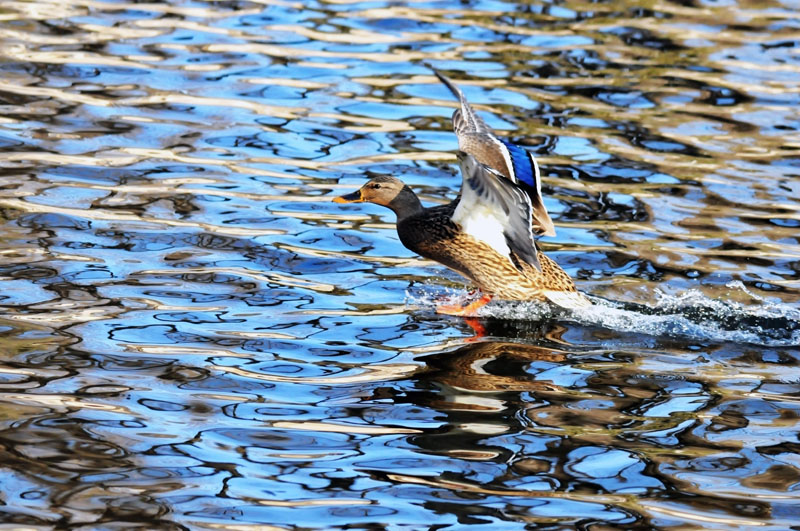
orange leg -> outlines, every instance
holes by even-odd
[[[463,307],[455,305],[441,305],[437,306],[437,313],[456,316],[471,317],[476,315],[476,311],[492,300],[492,295],[484,294],[481,298]]]
[[[465,323],[474,331],[475,335],[465,340],[467,342],[473,342],[478,340],[481,338],[486,337],[487,334],[486,329],[477,318],[466,318]]]

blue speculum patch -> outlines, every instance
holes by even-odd
[[[507,148],[511,156],[514,172],[517,179],[532,187],[536,187],[534,167],[533,168],[528,154],[526,150],[505,140],[499,139]]]

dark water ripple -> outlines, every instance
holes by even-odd
[[[0,4],[0,410],[0,525],[12,529],[443,529],[478,526],[490,529],[789,529],[798,527],[800,480],[800,237],[800,19],[793,1],[715,2],[514,3],[491,1],[413,3],[236,1],[149,3],[35,0]],[[559,232],[540,243],[599,304],[589,311],[569,314],[536,304],[493,304],[474,322],[433,314],[435,297],[465,298],[468,290],[459,279],[401,247],[389,213],[371,205],[335,206],[329,199],[377,175],[401,175],[429,204],[448,201],[459,185],[449,116],[455,103],[424,64],[430,63],[452,75],[489,124],[536,153],[544,168],[546,201]]]

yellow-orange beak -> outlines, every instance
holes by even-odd
[[[356,191],[342,196],[336,197],[333,200],[333,202],[340,203],[346,203],[363,202],[363,200],[360,189]]]

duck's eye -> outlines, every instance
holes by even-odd
[[[375,183],[371,185],[371,188],[376,190],[381,188],[381,185],[376,183]]]

